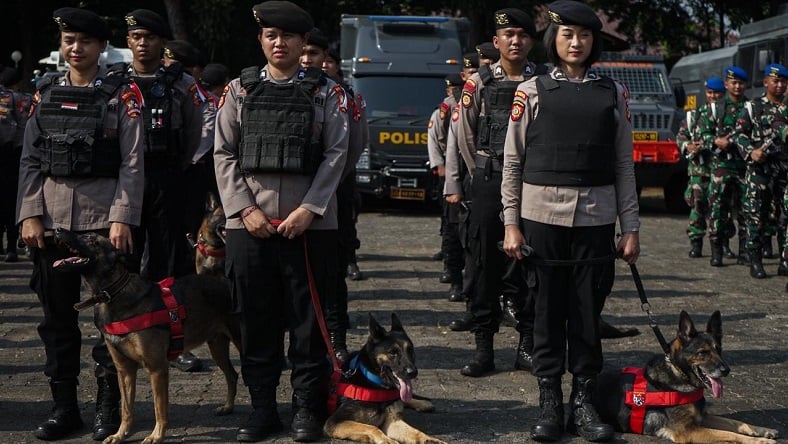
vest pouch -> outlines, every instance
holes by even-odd
[[[263,134],[249,134],[244,137],[243,144],[239,152],[240,160],[241,170],[245,172],[276,172],[280,170],[282,163],[282,156],[283,150],[281,138],[277,135]]]
[[[484,115],[481,123],[478,127],[477,150],[481,147],[485,147],[489,146],[490,142],[490,133],[491,119],[489,115]]]
[[[44,143],[44,147],[47,147],[45,157],[49,162],[42,162],[42,169],[44,169],[46,174],[53,176],[65,176],[67,177],[72,175],[71,166],[72,162],[71,157],[71,147],[73,142],[73,138],[66,134],[55,134],[49,136]]]

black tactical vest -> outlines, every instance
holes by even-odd
[[[140,89],[144,99],[144,105],[142,111],[145,133],[145,159],[165,159],[170,162],[175,162],[182,155],[182,149],[180,141],[180,132],[182,125],[182,119],[178,117],[179,110],[174,110],[173,89],[174,83],[183,76],[183,67],[179,64],[175,64],[168,67],[161,67],[155,77],[133,77]]]
[[[54,78],[43,80],[37,85],[41,99],[39,104],[37,121],[40,131],[39,138],[32,144],[39,149],[42,173],[47,176],[66,177],[118,177],[121,159],[116,120],[113,128],[105,128],[104,124],[106,113],[117,113],[117,106],[124,106],[116,101],[109,102],[121,86],[129,83],[128,79],[118,75],[111,75],[96,81],[96,87],[81,87],[53,85]]]
[[[326,83],[321,69],[311,68],[299,73],[300,80],[283,84],[260,80],[260,71],[258,67],[249,67],[242,70],[240,81],[247,93],[243,99],[241,115],[241,138],[239,146],[239,161],[242,172],[314,175],[323,159],[322,143],[312,141],[314,114],[313,98],[318,86]]]
[[[528,128],[526,159],[523,171],[523,181],[531,184],[565,186],[601,186],[615,183],[615,131],[616,87],[612,80],[604,77],[599,80],[581,83],[554,80],[548,75],[540,75],[536,81],[539,100],[538,114]]]
[[[478,70],[482,81],[485,86],[482,91],[482,101],[485,113],[478,125],[476,147],[477,151],[483,151],[496,158],[502,158],[510,114],[515,92],[521,81],[499,80],[495,81],[491,69],[486,65]]]

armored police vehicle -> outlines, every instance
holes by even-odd
[[[683,94],[679,91],[675,91],[668,77],[668,73],[662,57],[654,55],[637,55],[605,52],[594,66],[596,72],[621,81],[628,87],[630,94],[630,108],[633,133],[633,155],[638,191],[645,187],[662,187],[666,207],[669,211],[684,212],[688,210],[683,195],[687,183],[686,168],[686,161],[680,154],[675,137],[681,122],[681,110],[684,100]]]
[[[759,97],[763,92],[763,80],[765,67],[773,62],[785,65],[788,60],[788,12],[767,19],[743,25],[740,31],[740,40],[738,45],[704,52],[683,57],[675,64],[670,73],[671,80],[683,86],[687,96],[686,110],[694,109],[704,104],[704,81],[710,77],[720,77],[727,66],[736,65],[744,69],[750,77],[749,87],[745,95],[750,98]]]
[[[343,15],[341,29],[341,68],[349,85],[364,96],[369,127],[369,146],[365,148],[356,166],[356,179],[360,193],[375,197],[429,202],[443,197],[430,170],[427,148],[427,123],[432,112],[445,96],[445,75],[461,72],[461,59],[470,26],[469,21],[463,18],[404,16],[379,16]]]

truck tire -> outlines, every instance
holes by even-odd
[[[664,202],[666,210],[671,213],[678,214],[686,214],[689,212],[689,208],[684,198],[684,193],[686,189],[688,179],[686,174],[675,174],[670,179],[663,187]]]

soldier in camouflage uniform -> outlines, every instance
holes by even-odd
[[[788,107],[781,103],[788,84],[788,69],[778,64],[772,64],[766,67],[763,83],[765,88],[764,95],[745,104],[747,111],[737,123],[736,131],[738,138],[737,145],[744,149],[742,154],[747,162],[746,182],[747,188],[744,210],[746,218],[747,236],[747,248],[751,258],[750,275],[754,278],[765,278],[766,274],[762,262],[762,253],[766,236],[774,214],[772,210],[773,194],[785,195],[786,173],[788,173],[788,159],[785,152],[785,142],[779,131],[788,119]],[[787,253],[781,248],[783,256],[779,272],[788,275],[788,270],[785,266]],[[782,231],[785,231],[786,224],[782,222]]]
[[[698,118],[708,112],[708,106],[723,97],[725,89],[722,79],[718,77],[708,78],[705,84],[705,90],[706,104],[695,110],[688,111],[685,119],[677,135],[677,141],[682,153],[688,160],[688,186],[685,192],[685,200],[691,208],[687,232],[691,245],[689,253],[689,258],[698,258],[702,256],[703,237],[706,231],[709,206],[708,196],[711,166],[711,151],[704,146],[698,130]]]
[[[710,215],[709,220],[709,236],[712,256],[710,262],[711,266],[722,266],[723,243],[733,237],[733,231],[727,224],[728,219],[735,211],[737,215],[739,244],[739,263],[749,263],[745,245],[745,226],[742,211],[742,206],[746,191],[744,179],[746,164],[740,153],[735,132],[736,123],[744,111],[744,105],[747,100],[744,94],[748,79],[746,72],[741,67],[731,66],[725,69],[725,85],[727,92],[726,96],[708,107],[708,111],[699,118],[699,131],[704,143],[713,153],[709,194]]]

